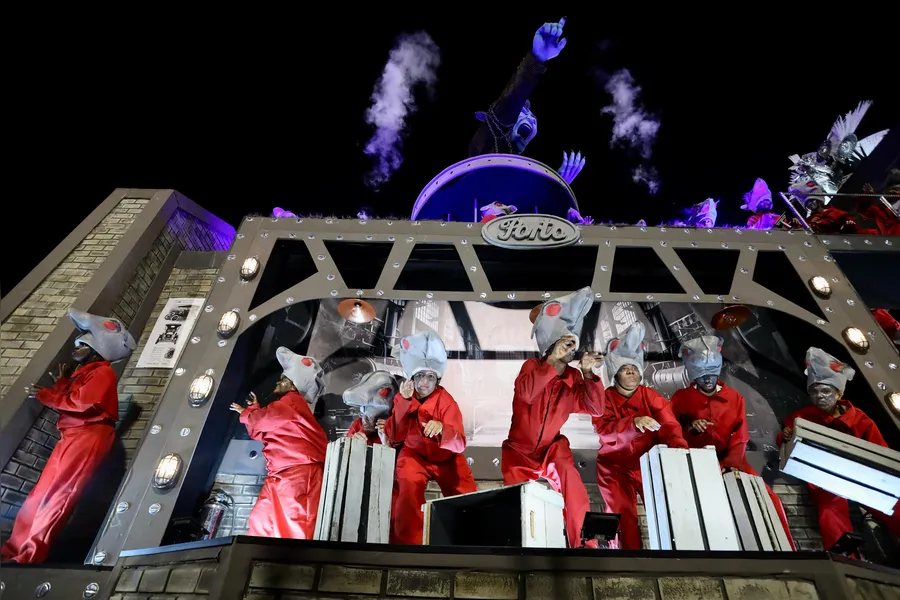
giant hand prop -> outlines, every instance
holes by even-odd
[[[540,28],[536,32],[533,40],[532,53],[541,63],[545,62],[558,56],[567,43],[567,39],[562,37],[563,33],[563,29],[567,17],[563,17],[558,23],[546,23]]]
[[[558,174],[565,180],[567,184],[571,184],[585,166],[586,160],[579,151],[576,155],[575,151],[568,153],[563,152],[563,161],[561,166],[558,170]]]

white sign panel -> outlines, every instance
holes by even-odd
[[[137,368],[174,368],[204,304],[205,300],[201,298],[171,298],[167,302],[154,327],[137,363]]]

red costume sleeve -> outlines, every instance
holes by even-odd
[[[630,416],[619,418],[612,410],[605,410],[602,417],[592,419],[595,430],[599,437],[601,445],[598,452],[599,455],[610,454],[616,452],[622,447],[632,442],[641,433],[634,427],[634,417]]]
[[[352,437],[355,433],[363,431],[362,419],[358,417],[351,425],[347,432],[346,437]]]
[[[405,440],[405,435],[408,425],[408,414],[412,405],[412,398],[406,399],[398,392],[394,398],[394,402],[391,416],[386,420],[385,427],[385,433],[392,446],[396,444],[401,443]]]
[[[686,449],[689,447],[683,437],[680,423],[676,420],[669,402],[666,398],[653,391],[648,389],[647,392],[647,399],[650,406],[653,418],[662,426],[658,432],[658,439],[669,447]]]
[[[595,377],[590,378],[584,377],[583,385],[577,385],[575,388],[576,400],[579,412],[587,414],[593,417],[602,417],[605,403],[605,391],[602,382],[599,378]]]
[[[861,439],[884,447],[888,446],[876,424],[866,415],[857,408],[857,416],[856,421],[852,426],[852,430],[854,434]]]
[[[115,373],[109,368],[97,368],[83,375],[82,385],[73,389],[72,380],[61,378],[49,389],[45,388],[38,391],[36,398],[46,406],[62,411],[73,413],[83,413],[89,410],[94,409],[106,412],[101,403],[110,387],[115,388],[116,384]]]
[[[463,452],[466,447],[466,440],[464,432],[464,426],[462,414],[457,404],[450,394],[444,391],[444,396],[440,405],[441,413],[437,418],[441,423],[443,427],[442,431],[439,435],[440,440],[439,445],[441,449],[447,450],[458,454]]]
[[[532,404],[541,394],[548,384],[550,384],[558,375],[557,369],[547,362],[533,358],[527,360],[523,365],[515,382],[515,397],[522,400],[528,404]]]
[[[737,419],[731,434],[727,454],[722,462],[723,466],[742,469],[746,463],[746,446],[750,439],[746,418],[745,399],[741,395],[736,393],[737,399],[736,405]]]
[[[250,405],[240,414],[239,419],[246,427],[251,438],[259,439],[262,434],[275,430],[286,422],[295,418],[298,413],[288,398],[281,398],[264,407],[257,404]]]
[[[685,389],[680,389],[673,394],[670,403],[670,408],[675,419],[684,427],[689,427],[690,425],[689,403],[689,399]]]

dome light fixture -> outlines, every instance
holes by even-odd
[[[256,255],[252,257],[249,257],[243,261],[240,271],[240,277],[243,281],[248,282],[253,280],[259,272],[261,264],[259,259]]]
[[[158,490],[167,490],[173,488],[178,482],[181,472],[183,464],[183,460],[178,454],[170,453],[161,458],[156,467],[152,481],[152,486]]]
[[[851,349],[852,350],[860,354],[865,354],[869,348],[869,342],[863,331],[855,327],[847,327],[842,332],[842,336],[844,340]]]
[[[239,312],[235,309],[224,312],[221,316],[217,326],[217,333],[220,338],[227,339],[233,336],[238,330],[241,321]]]
[[[809,279],[808,284],[813,293],[821,298],[826,299],[830,298],[832,294],[832,289],[827,279],[822,276],[815,276]]]
[[[213,370],[209,369],[202,375],[194,379],[190,385],[189,396],[189,402],[192,407],[199,408],[205,405],[211,396],[214,387]]]

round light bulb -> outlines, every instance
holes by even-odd
[[[831,286],[826,278],[822,276],[814,276],[809,281],[809,285],[815,294],[823,298],[828,298],[831,296],[832,292]]]
[[[245,281],[250,281],[255,278],[259,271],[260,267],[260,262],[257,256],[251,257],[244,260],[241,267],[240,274],[241,279]]]
[[[240,323],[240,314],[235,310],[229,310],[222,314],[218,323],[217,332],[221,338],[226,339],[234,335],[238,328]]]

